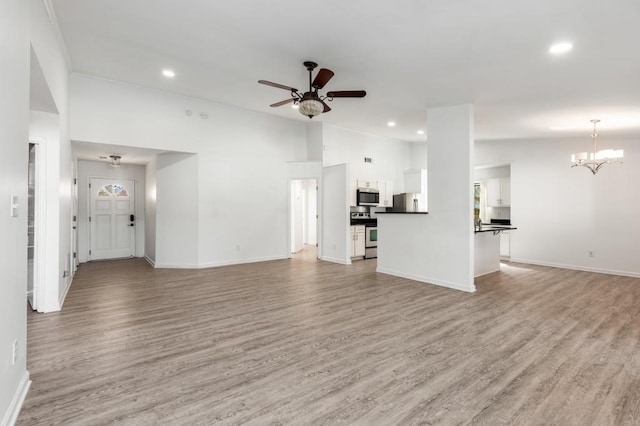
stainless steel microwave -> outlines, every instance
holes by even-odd
[[[379,192],[377,189],[363,188],[357,188],[357,206],[379,206]]]

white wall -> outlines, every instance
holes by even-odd
[[[317,196],[318,192],[316,188],[317,184],[317,180],[305,180],[303,186],[305,207],[304,205],[305,217],[304,244],[313,245],[317,244],[317,222],[316,218],[317,212]]]
[[[12,194],[17,196],[20,204],[17,218],[6,215],[0,216],[0,233],[3,237],[0,246],[0,265],[4,274],[3,282],[0,286],[0,423],[8,423],[14,420],[29,383],[29,377],[26,368],[26,263],[27,167],[28,162],[30,57],[32,47],[39,60],[43,73],[60,116],[60,155],[56,163],[60,169],[59,186],[59,198],[60,234],[65,236],[59,242],[60,255],[56,261],[61,268],[65,266],[65,254],[70,253],[71,205],[71,159],[68,135],[67,66],[47,15],[40,0],[0,2],[0,57],[3,65],[2,78],[0,82],[0,137],[4,154],[0,159],[0,202],[5,203],[8,210]],[[72,277],[64,278],[60,275],[54,278],[58,283],[57,292],[63,297]],[[16,339],[18,343],[16,362],[12,362],[13,343]]]
[[[393,182],[393,193],[402,193],[404,186],[403,172],[410,168],[411,143],[403,141],[370,135],[330,125],[324,124],[322,133],[324,149],[323,154],[323,163],[324,167],[345,163],[350,165],[350,179],[385,180]],[[372,163],[364,163],[364,157],[372,158]]]
[[[156,193],[157,189],[156,174],[156,170],[157,162],[155,157],[148,162],[145,168],[145,240],[144,248],[145,252],[144,257],[153,265],[155,265],[156,255]]]
[[[181,178],[184,185],[198,188],[197,227],[199,235],[195,265],[201,267],[283,258],[288,257],[288,161],[306,160],[306,126],[304,122],[290,120],[163,92],[86,76],[74,74],[71,81],[72,135],[74,140],[195,153],[193,168],[187,170],[193,181],[186,182]],[[156,221],[156,264],[163,264],[160,246],[173,243],[162,232],[161,216],[173,217],[162,212],[161,197],[160,160],[158,159]],[[165,182],[178,176],[167,168]],[[200,112],[208,114],[208,119],[201,119]],[[192,116],[185,115],[185,110],[192,110]],[[190,170],[198,170],[194,177]]]
[[[58,301],[57,305],[51,305],[44,307],[47,311],[60,309],[72,280],[72,275],[64,276],[64,271],[71,271],[72,247],[71,241],[72,227],[73,164],[69,134],[69,77],[70,67],[67,62],[65,50],[58,43],[59,38],[51,22],[47,11],[42,0],[30,0],[30,21],[31,45],[41,67],[50,92],[59,113],[58,159],[47,162],[47,169],[51,168],[58,169],[58,177],[52,181],[58,184],[49,196],[57,199],[58,221],[58,277]]]
[[[414,142],[410,144],[410,169],[427,169],[427,161],[428,157],[427,148],[427,142]]]
[[[291,181],[291,252],[296,253],[300,251],[304,248],[304,232],[303,228],[304,220],[303,213],[304,215],[303,185],[303,181],[299,180]]]
[[[56,311],[60,309],[60,287],[59,277],[63,276],[64,266],[60,264],[61,256],[61,244],[60,223],[61,199],[59,195],[60,161],[60,120],[59,115],[46,112],[30,111],[29,139],[38,142],[40,146],[38,161],[44,164],[45,180],[45,187],[39,189],[44,192],[45,205],[43,221],[43,226],[35,231],[43,238],[38,238],[38,244],[45,244],[44,251],[38,251],[45,256],[38,258],[38,262],[42,262],[44,274],[37,286],[37,307],[40,312]]]
[[[4,274],[0,286],[0,424],[8,423],[18,408],[21,390],[28,384],[28,373],[26,369],[26,319],[27,263],[26,259],[27,211],[27,181],[29,109],[29,34],[28,1],[5,1],[0,3],[0,57],[3,66],[0,84],[0,138],[3,154],[0,158],[0,205],[4,213],[0,215],[0,267]],[[17,217],[11,217],[7,214],[12,194],[18,196],[20,204]],[[15,364],[12,363],[12,347],[14,340],[18,340],[20,350]]]
[[[636,139],[618,139],[606,137],[605,133],[601,132],[600,149],[619,148],[625,150],[624,164],[605,165],[595,177],[585,168],[570,168],[570,154],[589,149],[591,145],[588,137],[578,139],[481,141],[476,143],[475,164],[511,163],[511,222],[519,229],[511,232],[511,260],[514,261],[635,276],[640,276],[640,246],[637,242],[637,237],[640,233],[640,222],[637,215],[640,210],[640,192],[637,185],[640,180],[640,145]],[[588,251],[595,251],[595,258],[588,257]]]
[[[427,116],[429,134],[428,151],[428,215],[408,215],[396,214],[378,215],[378,271],[466,291],[475,291],[473,280],[473,185],[472,174],[473,142],[473,111],[470,105],[430,109]]]
[[[323,168],[322,212],[321,216],[322,226],[322,259],[343,264],[350,264],[349,211],[349,186],[348,181],[350,174],[348,163]]]
[[[93,161],[79,160],[78,165],[78,257],[80,262],[87,262],[90,243],[90,235],[88,217],[90,208],[89,204],[90,200],[88,189],[90,178],[130,179],[135,181],[135,213],[136,217],[135,238],[135,249],[136,257],[143,257],[145,253],[145,166],[139,165],[124,164],[117,168],[112,167],[105,161]]]
[[[198,255],[199,240],[198,177],[198,156],[191,154],[161,154],[156,157],[156,255],[155,266],[165,268],[199,268]],[[202,238],[216,238],[209,235],[202,235]]]
[[[318,121],[312,121],[306,124],[307,132],[307,160],[312,161],[322,161],[323,157],[323,123]]]

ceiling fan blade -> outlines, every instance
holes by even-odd
[[[361,98],[366,96],[366,91],[362,90],[358,90],[354,91],[335,91],[327,92],[327,97],[332,98],[338,98],[342,97],[353,98]]]
[[[324,113],[331,111],[331,108],[323,101],[320,102],[322,103],[324,107],[323,112]]]
[[[294,101],[294,98],[290,98],[270,105],[272,107],[278,107],[289,103]]]
[[[299,91],[298,90],[294,88],[280,84],[264,80],[259,80],[258,83],[274,87],[279,88],[290,91],[295,92]]]
[[[328,69],[323,68],[319,70],[319,71],[312,83],[312,87],[316,89],[322,89],[334,75],[334,72]]]

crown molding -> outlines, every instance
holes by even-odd
[[[63,57],[67,65],[70,73],[72,70],[72,65],[71,61],[62,33],[58,24],[57,16],[53,5],[51,0],[41,0],[45,8],[46,12],[53,27],[53,30],[56,35],[57,41],[59,45]]]

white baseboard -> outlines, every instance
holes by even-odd
[[[183,264],[161,263],[156,262],[152,265],[156,268],[160,269],[164,268],[169,269],[200,269],[234,265],[254,263],[278,260],[285,260],[289,258],[286,256],[268,256],[270,257],[250,258],[246,259],[230,260],[211,262],[205,262],[197,264]],[[150,262],[150,259],[146,260]]]
[[[346,265],[348,265],[352,263],[343,259],[329,257],[327,256],[323,256],[320,260],[336,263]]]
[[[12,399],[7,411],[3,417],[0,425],[5,426],[13,426],[17,420],[19,414],[29,389],[32,381],[29,378],[29,372],[25,371],[18,387]]]
[[[164,263],[160,263],[156,262],[154,265],[154,268],[161,269],[199,269],[199,265],[197,264],[180,264]]]
[[[65,289],[63,293],[59,299],[59,310],[61,310],[63,306],[64,302],[72,284],[73,280],[73,275],[72,275],[70,280],[68,280],[66,284],[67,284]]]
[[[472,288],[465,287],[457,284],[416,275],[403,273],[403,272],[377,267],[376,272],[400,277],[416,281],[448,288],[465,292],[475,292],[476,290],[475,285],[472,284]]]
[[[207,268],[234,265],[252,263],[256,263],[277,260],[284,260],[289,258],[286,256],[267,256],[269,257],[251,258],[247,259],[231,260],[215,262],[207,262],[199,264],[198,268]]]
[[[623,271],[603,269],[604,268],[591,268],[589,267],[547,262],[525,259],[520,259],[511,257],[509,261],[511,263],[518,263],[535,265],[552,267],[564,269],[575,270],[589,272],[606,274],[613,275],[633,277],[638,278],[640,277],[640,273],[636,272]]]
[[[155,268],[155,266],[156,268],[155,261],[146,255],[144,255],[144,259],[153,267]]]

